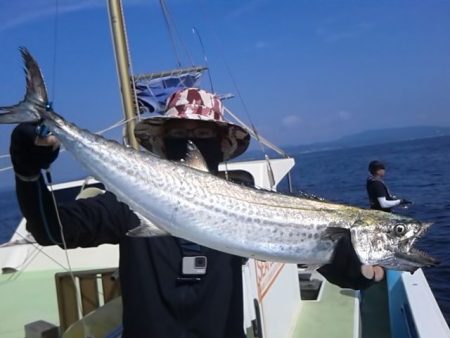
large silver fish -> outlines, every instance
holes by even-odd
[[[351,235],[351,240],[356,252],[362,263],[380,265],[386,268],[413,271],[420,267],[436,265],[436,260],[412,247],[417,238],[424,234],[429,224],[394,214],[357,208],[350,206],[291,196],[250,188],[230,182],[189,166],[162,159],[146,152],[137,151],[79,128],[52,111],[46,110],[47,96],[44,82],[39,67],[28,51],[22,47],[21,51],[25,64],[27,91],[24,100],[14,106],[0,108],[0,123],[12,123],[41,120],[58,138],[67,150],[113,193],[142,217],[146,224],[134,231],[134,235],[173,235],[228,253],[265,260],[316,265],[322,265],[331,262],[336,243],[343,236]],[[190,158],[202,159],[198,150],[192,147]]]

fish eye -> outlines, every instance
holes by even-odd
[[[406,233],[406,226],[403,224],[398,224],[394,227],[394,231],[396,235],[402,235]]]

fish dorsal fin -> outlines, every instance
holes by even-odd
[[[201,171],[208,172],[209,172],[209,170],[205,160],[203,156],[195,144],[190,140],[189,139],[187,146],[187,153],[183,163],[184,164],[189,167],[194,168]]]

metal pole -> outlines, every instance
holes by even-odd
[[[126,39],[123,14],[121,2],[120,0],[108,0],[109,17],[114,46],[117,70],[118,74],[125,120],[128,121],[126,127],[126,140],[129,146],[133,147],[135,149],[139,149],[139,145],[134,135],[134,131],[136,114],[136,109],[133,98],[133,89],[131,83],[131,78],[129,70],[130,66],[128,55],[127,41]]]

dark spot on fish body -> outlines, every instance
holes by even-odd
[[[314,235],[314,239],[319,239],[319,237],[320,237],[318,233],[315,233]]]
[[[309,240],[310,239],[312,238],[312,234],[310,232],[308,235]]]

